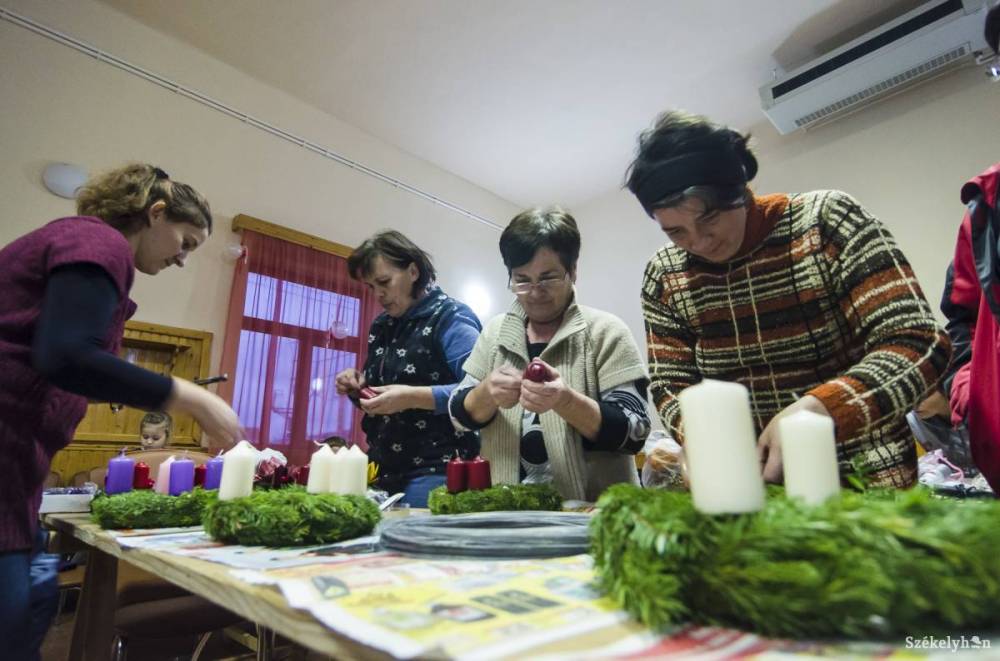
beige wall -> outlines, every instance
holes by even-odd
[[[847,191],[887,224],[912,264],[928,299],[936,311],[963,210],[958,193],[963,182],[1000,158],[1000,85],[988,82],[977,67],[939,79],[813,131],[780,137],[766,121],[750,128],[755,138],[761,171],[753,186],[760,193],[834,188]],[[665,240],[655,224],[644,213],[631,195],[620,191],[575,208],[584,236],[579,282],[581,297],[622,317],[640,339],[643,332],[638,293],[645,262]]]
[[[151,162],[202,191],[212,204],[219,228],[182,270],[170,269],[155,277],[139,276],[132,295],[140,307],[136,319],[215,332],[212,366],[217,365],[233,266],[220,258],[222,249],[237,238],[228,230],[232,215],[245,213],[352,246],[381,227],[397,227],[434,255],[444,289],[459,297],[467,284],[481,282],[493,299],[493,314],[507,306],[506,278],[497,250],[498,231],[258,130],[190,100],[5,21],[0,21],[0,234],[0,246],[54,218],[73,213],[73,202],[52,196],[41,186],[40,171],[48,161],[76,162],[95,172],[131,159]],[[459,178],[407,154],[93,1],[3,1],[3,6],[162,75],[501,224],[517,210],[513,205]]]
[[[0,162],[0,243],[4,243],[54,217],[71,213],[72,205],[43,191],[38,174],[47,161],[70,161],[97,170],[130,159],[149,160],[201,189],[211,200],[221,227],[183,271],[171,270],[154,278],[140,276],[134,291],[139,319],[221,332],[232,267],[220,259],[220,251],[235,238],[227,229],[230,216],[243,212],[350,245],[382,227],[397,227],[434,254],[446,289],[459,296],[467,283],[483,283],[493,300],[493,314],[506,307],[505,275],[496,251],[498,232],[309,152],[7,22],[0,22],[0,143],[4,157]],[[971,69],[925,85],[822,128],[789,136],[778,136],[766,121],[752,127],[762,167],[754,187],[761,192],[840,188],[851,193],[888,224],[902,246],[936,309],[962,208],[956,193],[963,180],[1000,158],[1000,86],[988,83],[978,69]],[[10,9],[58,29],[503,224],[517,210],[512,204],[403,152],[91,0],[0,0]],[[572,209],[584,230],[579,283],[581,301],[621,315],[643,344],[638,291],[644,264],[664,238],[629,194],[618,191]]]

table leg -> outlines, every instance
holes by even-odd
[[[88,556],[82,590],[77,606],[69,657],[69,661],[105,661],[109,658],[113,636],[113,626],[116,603],[117,571],[117,558],[95,548],[90,548]]]
[[[256,661],[272,661],[272,657],[275,637],[272,630],[256,623],[257,640]]]

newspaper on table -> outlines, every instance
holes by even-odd
[[[131,539],[136,537],[143,538],[154,536],[169,535],[180,533],[188,533],[196,531],[201,531],[203,527],[199,526],[179,527],[151,528],[147,529],[122,529],[108,530],[107,532],[118,541],[121,546],[126,547],[130,546]]]
[[[124,537],[117,539],[122,548],[132,548],[164,552],[169,554],[223,564],[237,569],[254,570],[262,576],[235,574],[239,577],[255,583],[272,583],[266,576],[266,570],[288,567],[336,562],[352,553],[373,551],[378,537],[367,537],[334,544],[298,547],[277,548],[258,546],[228,545],[213,539],[199,527],[171,533]]]
[[[414,558],[391,553],[376,553],[325,565],[302,566],[268,572],[292,606],[307,610],[328,627],[362,643],[400,657],[436,655],[459,657],[474,654],[480,657],[503,656],[627,620],[627,616],[595,590],[591,557],[584,555],[552,559],[524,560],[479,560]]]
[[[782,658],[786,656],[814,656],[878,658],[944,658],[941,653],[990,657],[993,636],[965,636],[931,640],[932,647],[921,646],[927,637],[917,638],[909,649],[902,640],[877,643],[855,642],[774,640],[734,630],[686,625],[663,631],[650,631],[597,592],[592,560],[587,554],[562,558],[505,560],[413,557],[377,550],[377,536],[329,545],[280,549],[223,545],[196,529],[179,532],[120,538],[122,546],[146,549],[221,563],[236,568],[231,574],[250,582],[276,584],[291,607],[306,610],[326,626],[344,636],[400,658],[435,657],[466,659],[532,658],[553,661],[633,657],[722,658]]]

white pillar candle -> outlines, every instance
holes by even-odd
[[[740,384],[709,380],[704,381],[681,392],[679,398],[684,434],[684,450],[687,463],[693,502],[697,509],[707,514],[740,513],[757,511],[763,508],[765,497],[764,485],[756,449],[756,436],[752,420],[748,390]]]
[[[258,458],[258,452],[248,441],[243,440],[223,455],[223,467],[218,496],[220,500],[227,500],[249,496],[252,492],[254,475]]]
[[[345,479],[341,493],[359,495],[365,495],[367,488],[367,468],[368,464],[367,455],[357,446],[355,445],[345,452],[342,462]]]
[[[309,474],[307,484],[307,492],[312,493],[326,493],[330,491],[331,477],[335,459],[335,455],[328,445],[323,445],[320,449],[313,453],[310,462]]]
[[[780,442],[786,492],[789,497],[799,497],[811,505],[818,505],[840,492],[840,481],[835,443],[834,422],[830,417],[803,410],[786,416],[778,420],[778,435]]]
[[[161,463],[158,469],[157,476],[154,486],[154,491],[158,493],[165,494],[169,494],[170,474],[170,469],[171,465],[176,458],[172,455]]]
[[[331,493],[340,494],[348,493],[349,481],[347,470],[348,465],[346,448],[341,447],[335,452],[330,474],[329,485],[328,489]]]

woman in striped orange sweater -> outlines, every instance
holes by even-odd
[[[679,440],[683,438],[677,394],[705,378],[742,383],[749,388],[764,478],[780,482],[783,469],[773,420],[795,410],[809,410],[834,418],[841,474],[860,468],[875,485],[906,487],[916,482],[916,448],[903,416],[936,385],[951,356],[947,336],[939,330],[911,268],[887,229],[845,192],[832,191],[756,196],[746,185],[757,173],[757,161],[747,145],[749,137],[700,117],[676,111],[660,115],[654,127],[640,135],[637,155],[627,173],[627,186],[671,241],[654,255],[645,272],[642,293],[653,398],[664,423]]]

